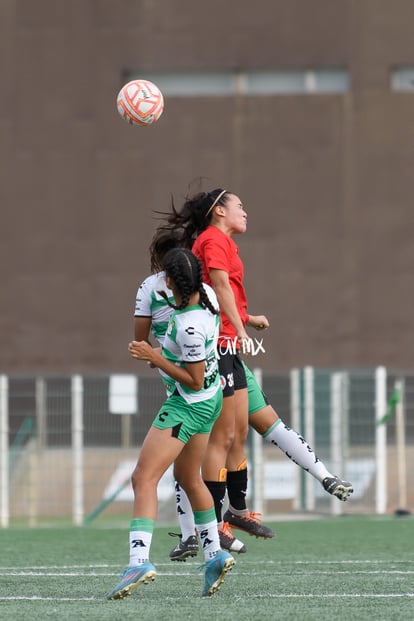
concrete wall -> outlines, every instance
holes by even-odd
[[[264,336],[266,353],[253,362],[267,369],[285,369],[292,366],[362,366],[384,364],[400,368],[413,368],[414,322],[414,223],[412,201],[414,150],[414,95],[390,92],[390,68],[414,62],[412,31],[414,3],[409,0],[258,0],[255,4],[238,0],[199,2],[183,0],[2,0],[0,11],[0,210],[0,323],[2,372],[81,372],[146,370],[129,359],[126,347],[131,335],[135,290],[149,270],[147,247],[156,223],[153,211],[168,208],[171,192],[179,204],[193,179],[205,176],[204,189],[222,186],[239,194],[249,211],[248,233],[238,240],[246,268],[246,284],[252,313],[267,313],[272,328]],[[326,68],[339,66],[349,69],[352,87],[347,94],[278,97],[168,99],[159,124],[149,128],[132,128],[118,118],[114,101],[128,69],[144,75],[156,70],[243,68]]]

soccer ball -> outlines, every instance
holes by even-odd
[[[119,115],[127,122],[132,125],[147,126],[157,121],[163,112],[164,104],[163,95],[157,86],[148,80],[140,79],[129,81],[124,85],[119,92],[117,98],[117,107]]]

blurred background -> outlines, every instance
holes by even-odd
[[[404,381],[404,429],[412,443],[414,320],[414,221],[412,203],[414,152],[414,3],[409,0],[258,0],[254,3],[238,0],[199,2],[180,0],[2,0],[0,7],[0,210],[0,268],[2,291],[0,298],[1,370],[3,377],[3,448],[15,446],[15,465],[31,456],[28,446],[45,459],[45,448],[68,446],[67,476],[55,484],[62,490],[72,478],[72,398],[78,389],[73,374],[91,378],[81,387],[94,387],[82,404],[91,432],[84,442],[97,447],[137,443],[140,433],[109,414],[110,375],[139,374],[150,388],[140,393],[139,411],[150,419],[163,393],[155,374],[128,358],[127,344],[132,335],[134,301],[138,285],[149,273],[148,246],[157,222],[155,211],[168,210],[172,197],[178,207],[188,192],[224,187],[240,196],[248,211],[248,233],[236,239],[245,265],[250,313],[267,315],[271,326],[264,336],[265,352],[253,361],[263,372],[263,383],[280,415],[289,422],[292,416],[292,369],[316,368],[309,390],[325,392],[321,437],[305,426],[304,372],[299,377],[299,426],[315,440],[316,448],[330,445],[331,379],[338,368],[347,413],[340,464],[370,454],[371,499],[365,510],[390,510],[402,499],[378,500],[378,452],[376,419],[384,414],[396,381]],[[153,80],[164,92],[165,110],[157,124],[146,128],[128,126],[117,114],[116,96],[123,83],[138,77]],[[37,487],[28,490],[33,515],[40,514]],[[388,475],[388,493],[396,493],[397,470]],[[106,416],[109,421],[105,440],[96,434]],[[362,447],[350,458],[349,442],[359,439]],[[395,439],[393,421],[387,444]],[[98,479],[105,488],[109,473]],[[7,478],[3,461],[3,490]]]

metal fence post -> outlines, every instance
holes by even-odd
[[[405,407],[405,383],[403,379],[395,380],[394,389],[400,396],[398,403],[396,405],[395,417],[396,433],[396,447],[397,457],[398,479],[398,506],[395,512],[398,515],[408,515],[410,512],[407,507],[407,465],[406,458]]]
[[[376,368],[375,373],[375,409],[376,431],[376,514],[385,514],[387,505],[387,431],[386,424],[378,424],[385,414],[387,409],[386,387],[387,375],[385,367],[381,366]]]
[[[72,507],[73,513],[73,524],[80,527],[83,523],[84,513],[83,464],[83,378],[79,375],[73,375],[71,382],[72,441],[72,453],[73,459],[72,463],[73,469],[73,503]]]
[[[0,375],[0,526],[4,528],[9,526],[9,521],[10,511],[9,504],[9,419],[8,396],[9,392],[8,377],[5,375]]]
[[[314,421],[315,410],[314,389],[314,369],[309,366],[304,368],[304,434],[301,434],[305,437],[308,444],[313,447],[315,442]],[[305,490],[306,494],[305,503],[305,507],[306,511],[315,511],[315,483],[313,477],[307,476],[305,482]]]
[[[301,406],[300,369],[295,368],[290,370],[290,404],[291,428],[301,432],[301,415],[300,417]],[[294,479],[295,483],[294,488],[294,496],[292,506],[294,511],[298,511],[304,507],[301,501],[302,496],[301,491],[302,469],[298,468],[294,468]]]
[[[339,372],[334,372],[330,378],[330,389],[331,395],[330,408],[331,412],[330,431],[330,442],[331,468],[332,472],[343,472],[343,440],[342,427],[343,405],[343,373]],[[342,504],[338,502],[336,498],[332,496],[330,504],[330,510],[333,515],[338,515],[343,513]]]

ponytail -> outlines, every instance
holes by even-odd
[[[200,192],[192,196],[187,196],[180,210],[176,209],[173,198],[171,200],[171,211],[166,213],[160,212],[155,212],[161,215],[164,222],[157,229],[155,236],[171,236],[176,235],[180,240],[182,247],[191,249],[196,237],[209,226],[213,214],[213,210],[216,205],[225,205],[229,192],[220,188],[207,192]]]

